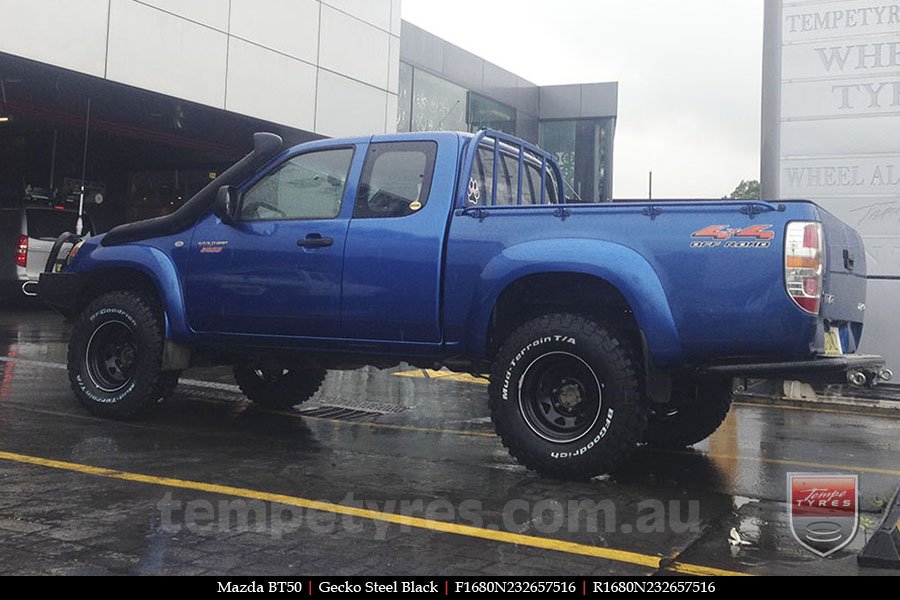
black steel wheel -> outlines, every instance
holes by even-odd
[[[489,392],[491,415],[497,432],[513,457],[523,465],[544,475],[559,478],[584,479],[614,471],[626,463],[643,435],[647,416],[645,403],[641,397],[637,366],[640,362],[627,337],[584,316],[571,314],[551,314],[525,323],[515,330],[502,345],[494,361]]]
[[[88,305],[75,323],[68,351],[68,372],[71,386],[77,398],[92,413],[98,416],[120,419],[134,419],[158,404],[161,396],[170,391],[168,383],[173,375],[161,371],[164,340],[161,316],[150,301],[139,293],[131,291],[116,291],[101,295]]]
[[[114,393],[124,388],[133,380],[138,353],[136,338],[133,328],[123,320],[110,320],[100,324],[91,335],[85,353],[86,371],[93,385],[98,389],[107,393]]]
[[[587,362],[575,355],[567,352],[551,352],[536,358],[525,370],[519,397],[519,404],[522,415],[529,427],[538,435],[548,441],[558,443],[574,442],[584,437],[597,422],[601,415],[602,389],[597,375]]]

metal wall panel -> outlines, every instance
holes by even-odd
[[[178,98],[322,134],[348,128],[361,133],[378,133],[395,128],[396,114],[387,115],[391,96],[397,97],[400,48],[400,0],[116,0],[31,0],[4,3],[0,26],[0,52],[18,56]],[[333,106],[316,105],[316,97],[332,97],[334,89],[318,91],[320,69],[332,87],[359,90],[357,104],[372,99],[375,105],[349,108],[348,127],[333,127]],[[327,123],[328,130],[312,130],[316,122]],[[341,79],[352,80],[369,89],[344,84]],[[340,106],[346,108],[348,101],[338,98]]]
[[[870,277],[867,328],[863,350],[884,354],[894,368],[900,367],[900,336],[896,335],[895,308],[900,302],[900,3],[889,0],[767,0],[763,118],[763,191],[781,199],[806,198],[815,201],[858,229],[866,241]]]

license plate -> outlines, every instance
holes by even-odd
[[[832,356],[839,356],[843,354],[839,330],[835,329],[829,329],[825,331],[825,354]]]

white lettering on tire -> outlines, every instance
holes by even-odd
[[[123,317],[129,321],[133,326],[137,327],[137,323],[133,316],[126,311],[116,308],[103,308],[93,313],[89,318],[90,322],[92,323],[101,317],[108,315],[114,315]]]
[[[612,423],[614,412],[613,408],[609,408],[607,412],[606,420],[604,425],[598,433],[588,444],[573,452],[553,452],[550,454],[553,459],[564,459],[575,458],[584,455],[605,437]]]
[[[507,401],[509,398],[509,389],[511,384],[512,374],[515,368],[526,354],[531,350],[544,344],[555,342],[569,344],[573,346],[577,346],[577,341],[573,337],[558,335],[553,336],[548,336],[537,339],[529,343],[519,351],[509,365],[505,373],[501,394],[502,400]]]
[[[90,387],[86,386],[80,373],[75,377],[79,387],[85,395],[89,397],[91,400],[100,404],[115,404],[119,402],[129,395],[133,390],[135,386],[135,382],[133,381],[123,390],[114,396],[98,396]]]

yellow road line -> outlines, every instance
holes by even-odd
[[[772,464],[829,470],[853,471],[894,476],[900,476],[900,470],[852,465],[844,465],[762,457],[738,455],[731,455],[703,452],[702,456],[727,460],[751,461]],[[299,413],[267,410],[263,412],[303,419],[312,419],[339,425],[361,426],[379,429],[394,429],[428,433],[491,438],[496,438],[496,434],[489,432],[479,432],[473,431],[405,426],[380,423],[348,421],[318,417],[308,417]],[[689,456],[697,456],[698,452],[690,452],[679,450],[652,449],[652,453],[675,454]]]
[[[653,449],[651,452],[689,456],[703,456],[715,459],[746,461],[828,470],[853,471],[900,477],[900,470],[850,465],[844,465],[762,457],[720,454],[707,452],[701,453],[677,450]],[[260,409],[253,409],[264,414],[272,414],[305,420],[313,420],[340,426],[366,427],[374,429],[383,429],[473,437],[496,438],[495,433],[473,431],[407,426],[382,423],[351,421],[308,416],[298,413]],[[85,420],[104,421],[96,417],[27,407],[12,406],[17,409],[41,414]],[[218,405],[223,405],[228,403],[211,399],[191,399],[192,401]],[[147,428],[146,425],[126,423],[130,426]]]
[[[457,373],[449,371],[441,371],[421,369],[415,369],[415,370],[396,372],[391,375],[399,377],[447,381],[460,382],[487,386],[490,382],[485,378],[475,377],[469,374],[463,373]]]
[[[446,381],[473,384],[487,386],[490,382],[485,378],[477,378],[471,375],[451,372],[419,369],[397,372],[391,374],[400,377]],[[738,407],[759,408],[774,410],[784,410],[849,415],[857,415],[862,414],[857,411],[820,407],[804,407],[800,406],[741,401],[735,401],[733,405]],[[867,416],[896,419],[900,418],[900,414],[867,414]]]
[[[879,474],[894,476],[900,476],[900,470],[852,465],[845,465],[813,462],[774,458],[710,453],[704,453],[701,455],[711,458],[717,458],[727,460],[749,461],[780,465],[838,471],[846,471]],[[696,456],[696,453],[679,450],[667,450],[660,449],[652,451],[659,453]]]
[[[420,529],[523,546],[597,558],[646,567],[652,569],[669,568],[690,574],[740,575],[744,573],[721,570],[703,566],[678,563],[663,568],[661,557],[622,550],[594,546],[541,537],[518,534],[416,517],[394,514],[287,495],[230,486],[136,473],[9,452],[0,451],[0,460],[61,470],[112,479],[270,502],[333,514],[389,523]]]
[[[676,562],[664,568],[670,571],[686,575],[706,577],[715,577],[741,575],[747,575],[747,574],[715,568],[684,563]]]

